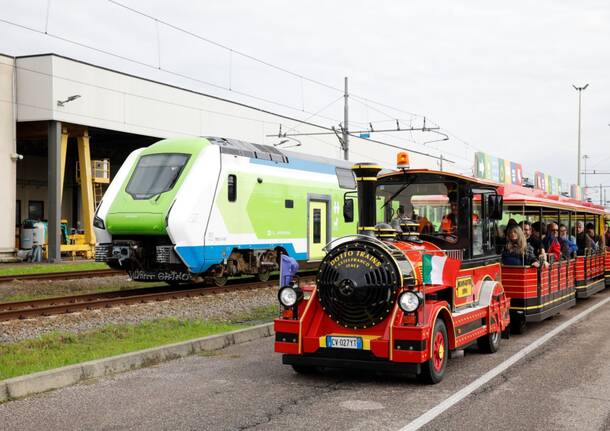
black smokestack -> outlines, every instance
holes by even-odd
[[[373,163],[358,163],[353,166],[352,169],[356,176],[358,197],[358,207],[359,233],[365,233],[372,231],[376,223],[376,195],[377,175],[381,167]]]

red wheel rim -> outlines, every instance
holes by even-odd
[[[435,336],[434,339],[433,360],[433,364],[435,372],[440,372],[443,366],[445,359],[445,348],[444,337],[441,331],[438,331]]]

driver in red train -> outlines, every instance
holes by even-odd
[[[443,217],[441,223],[441,232],[448,234],[453,235],[457,234],[458,210],[457,193],[455,191],[448,193],[449,203],[450,201],[451,212]]]

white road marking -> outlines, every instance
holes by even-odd
[[[467,397],[475,391],[503,372],[567,328],[610,301],[610,296],[558,326],[519,351],[494,368],[478,378],[471,383],[449,397],[408,424],[398,431],[413,431],[420,428],[440,415],[447,410]]]

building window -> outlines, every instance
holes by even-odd
[[[42,220],[44,217],[44,202],[42,201],[29,201],[28,204],[28,218],[34,220]]]
[[[340,188],[349,189],[356,189],[356,183],[354,174],[351,169],[342,168],[336,167],[336,173],[337,177]]]
[[[228,198],[229,202],[235,202],[237,197],[237,182],[236,175],[232,174],[231,174],[229,175],[228,176]]]

